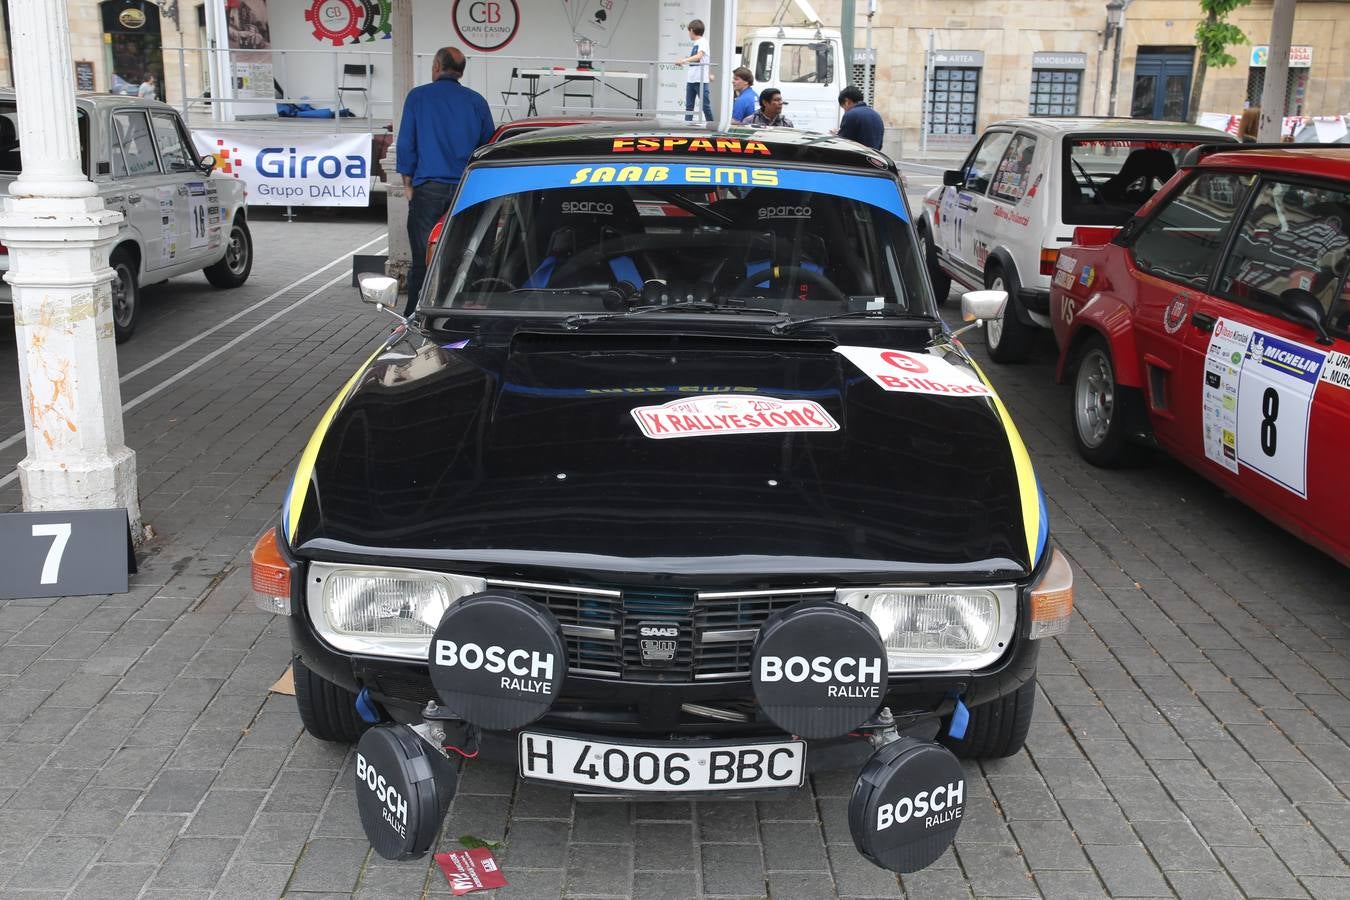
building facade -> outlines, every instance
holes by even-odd
[[[1237,65],[1207,71],[1198,110],[1189,108],[1196,61],[1194,30],[1201,14],[1197,0],[1129,0],[1124,11],[1113,105],[1112,82],[1116,35],[1108,27],[1104,0],[909,0],[879,0],[872,24],[872,45],[875,49],[874,104],[892,130],[898,131],[904,154],[963,149],[990,122],[1019,115],[1117,115],[1180,120],[1211,112],[1238,116],[1246,104],[1260,99],[1272,10],[1271,0],[1256,0],[1230,17],[1251,42],[1231,48]],[[1297,7],[1286,115],[1339,115],[1350,113],[1350,66],[1343,48],[1350,45],[1350,0],[1302,0]],[[737,20],[740,31],[773,23],[782,0],[742,0]],[[854,44],[860,59],[866,47],[866,0],[858,0]],[[840,0],[816,0],[813,4],[827,27],[840,23]],[[856,81],[861,82],[860,66],[853,66]]]
[[[150,74],[154,76],[153,94],[158,98],[180,106],[184,96],[201,96],[207,85],[206,57],[201,48],[205,46],[205,6],[185,0],[67,0],[71,48],[75,63],[71,76],[78,90],[137,92]],[[14,45],[14,37],[10,32],[8,6],[33,0],[0,0],[0,15],[3,19],[5,39],[0,47],[0,85],[13,86],[11,55],[31,49]]]

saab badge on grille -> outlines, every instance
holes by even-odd
[[[640,622],[637,629],[641,663],[646,667],[667,668],[673,665],[676,657],[680,632],[680,625],[670,622]]]

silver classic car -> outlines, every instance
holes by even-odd
[[[84,173],[95,183],[106,206],[125,215],[109,258],[114,273],[113,294],[115,335],[119,343],[130,337],[136,324],[141,286],[202,269],[212,285],[229,288],[244,284],[252,270],[253,250],[244,207],[245,187],[234,179],[212,176],[213,161],[199,159],[186,126],[176,109],[157,101],[107,94],[78,94],[77,113]],[[5,190],[22,171],[15,91],[0,89],[0,190]],[[12,314],[10,286],[0,281],[0,317]],[[0,246],[0,273],[9,268],[9,252]]]

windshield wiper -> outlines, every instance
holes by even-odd
[[[904,312],[890,312],[882,310],[856,310],[852,311],[801,319],[795,319],[775,324],[770,330],[775,334],[786,334],[808,325],[819,322],[843,319],[870,318],[882,319],[904,323],[910,326],[921,325],[926,328],[938,327],[938,320],[926,315]]]
[[[601,314],[576,314],[565,318],[562,323],[565,328],[572,330],[582,325],[587,325],[602,321],[625,318],[631,316],[662,312],[691,310],[735,314],[749,313],[779,316],[783,315],[780,311],[769,308],[737,306],[725,306],[709,301],[684,301],[670,304],[636,306],[627,311]]]

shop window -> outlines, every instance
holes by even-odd
[[[1305,68],[1292,68],[1288,70],[1283,116],[1303,115],[1309,76],[1309,70]],[[1253,66],[1249,70],[1247,85],[1246,100],[1248,106],[1259,107],[1261,103],[1265,85],[1266,68]]]
[[[1079,116],[1081,77],[1081,70],[1045,69],[1033,69],[1029,113],[1034,116]]]
[[[929,134],[973,135],[975,131],[978,102],[980,67],[950,67],[938,66],[934,70],[930,101]]]

